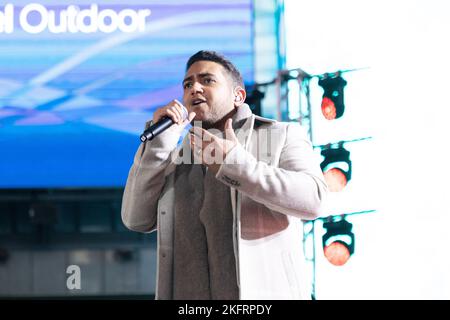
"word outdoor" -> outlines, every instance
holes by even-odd
[[[152,12],[148,9],[135,10],[129,9],[124,9],[117,12],[111,9],[107,9],[99,10],[98,5],[93,4],[87,9],[80,9],[78,6],[70,5],[64,10],[57,11],[53,10],[49,10],[42,4],[32,3],[16,10],[13,4],[6,4],[3,9],[3,12],[0,7],[0,33],[4,33],[8,34],[14,32],[17,25],[24,31],[28,33],[35,34],[46,31],[52,33],[75,33],[79,32],[84,33],[93,33],[97,32],[110,33],[119,30],[126,33],[145,31],[146,24],[146,20]]]

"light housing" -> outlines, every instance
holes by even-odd
[[[340,73],[337,73],[333,76],[327,75],[323,78],[319,80],[318,84],[322,87],[324,91],[321,106],[322,113],[327,120],[334,120],[339,118],[343,116],[345,108],[344,101],[344,88],[347,83],[340,75]]]
[[[343,190],[347,184],[351,180],[352,174],[352,166],[350,158],[350,152],[344,148],[341,143],[338,147],[334,147],[328,146],[321,150],[321,154],[324,158],[320,165],[326,181],[330,191],[333,192],[338,192]]]
[[[354,234],[352,232],[352,224],[343,218],[338,221],[330,221],[324,222],[323,226],[326,232],[322,237],[324,254],[328,261],[332,264],[336,266],[342,266],[349,260],[351,256],[354,252],[355,242]]]

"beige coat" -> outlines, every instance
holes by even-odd
[[[297,123],[284,123],[256,116],[251,114],[240,129],[236,131],[240,144],[231,150],[215,177],[231,187],[231,198],[234,220],[233,239],[236,262],[237,278],[241,299],[310,299],[310,284],[303,253],[303,220],[315,219],[320,213],[321,203],[327,190],[317,157],[312,148],[305,132]],[[173,235],[174,213],[174,170],[180,155],[179,149],[176,149],[179,133],[174,126],[153,140],[139,147],[129,174],[123,198],[122,209],[122,220],[129,229],[141,232],[150,232],[158,230],[157,261],[157,278],[156,299],[168,299],[172,298]],[[184,147],[189,146],[187,138],[183,142]]]

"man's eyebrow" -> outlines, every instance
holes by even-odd
[[[188,76],[190,77],[186,77],[182,82],[184,85],[184,83],[193,79],[193,76]]]
[[[211,73],[205,72],[206,73],[201,73],[197,75],[201,78],[202,78],[206,77],[211,76],[215,77],[215,75]],[[193,76],[189,76],[184,79],[182,83],[184,84],[185,82],[190,81],[193,79]]]

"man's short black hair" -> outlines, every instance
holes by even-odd
[[[211,51],[201,50],[196,53],[190,57],[186,65],[186,72],[190,68],[193,63],[200,61],[210,61],[215,62],[223,66],[232,78],[234,85],[244,87],[243,79],[240,73],[233,63],[226,58],[221,54],[215,51]]]

